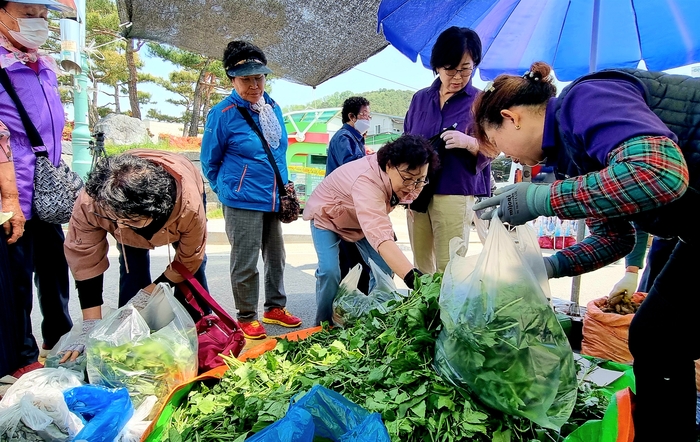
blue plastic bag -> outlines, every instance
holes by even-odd
[[[246,439],[246,442],[313,442],[315,429],[312,416],[307,411],[302,408],[292,406],[283,418],[275,422],[254,435]]]
[[[254,442],[311,442],[314,437],[322,437],[337,442],[390,442],[390,438],[379,414],[370,412],[350,401],[340,394],[317,384],[295,403],[296,395],[293,399],[286,416],[245,441]],[[289,432],[294,431],[301,436],[297,439],[279,438],[280,429],[285,429]],[[312,422],[299,418],[311,415]],[[313,428],[313,433],[308,437],[309,428]],[[297,412],[302,409],[306,414]]]
[[[82,418],[86,423],[82,430],[75,436],[74,441],[105,442],[113,442],[134,413],[133,405],[125,388],[111,389],[100,386],[87,384],[64,391],[64,397],[69,410]]]

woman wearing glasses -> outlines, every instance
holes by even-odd
[[[441,167],[424,193],[407,211],[408,229],[416,267],[425,273],[443,272],[449,260],[449,241],[454,237],[461,237],[467,241],[472,218],[472,207],[477,196],[490,196],[490,160],[478,151],[478,142],[466,133],[472,122],[471,106],[480,91],[470,84],[472,73],[481,61],[481,42],[476,32],[467,28],[451,27],[444,31],[437,39],[431,53],[430,64],[437,77],[431,86],[417,92],[413,98],[404,122],[404,132],[435,139],[438,134],[443,141],[437,146]]]
[[[317,305],[316,324],[326,321],[332,323],[332,303],[340,284],[339,247],[340,240],[355,242],[366,263],[371,259],[389,274],[397,273],[411,289],[416,276],[420,275],[396,244],[394,233],[389,214],[399,203],[408,204],[414,200],[428,182],[428,174],[438,166],[437,155],[426,139],[420,136],[404,135],[378,149],[377,155],[369,155],[341,166],[321,182],[308,199],[304,212],[304,219],[311,221],[312,238],[318,258],[316,291]]]

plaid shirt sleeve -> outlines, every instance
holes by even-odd
[[[683,195],[688,185],[688,169],[679,147],[671,140],[665,137],[652,137],[645,136],[630,139],[613,150],[608,157],[608,167],[599,171],[556,182],[551,187],[551,202],[554,213],[562,219],[586,219],[592,234],[582,242],[554,255],[555,277],[576,275],[598,269],[623,257],[631,251],[635,242],[635,232],[630,222],[621,217],[660,207],[673,201]]]
[[[11,153],[10,144],[10,133],[5,124],[0,121],[0,163],[10,162],[12,157]]]

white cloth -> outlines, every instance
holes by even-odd
[[[266,103],[263,95],[258,102],[251,104],[251,109],[259,114],[259,119],[263,135],[271,148],[275,149],[279,147],[282,131],[280,123],[271,105]]]

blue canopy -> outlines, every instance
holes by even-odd
[[[700,61],[700,0],[404,0],[382,0],[378,10],[378,28],[392,45],[414,62],[419,54],[423,65],[429,68],[430,53],[437,37],[442,31],[452,26],[473,28],[482,39],[484,55],[480,68],[481,79],[489,80],[502,73],[523,74],[533,61],[544,61],[552,65],[559,80],[569,81],[594,70],[616,67],[636,67],[643,59],[647,69],[657,71],[683,66]]]

